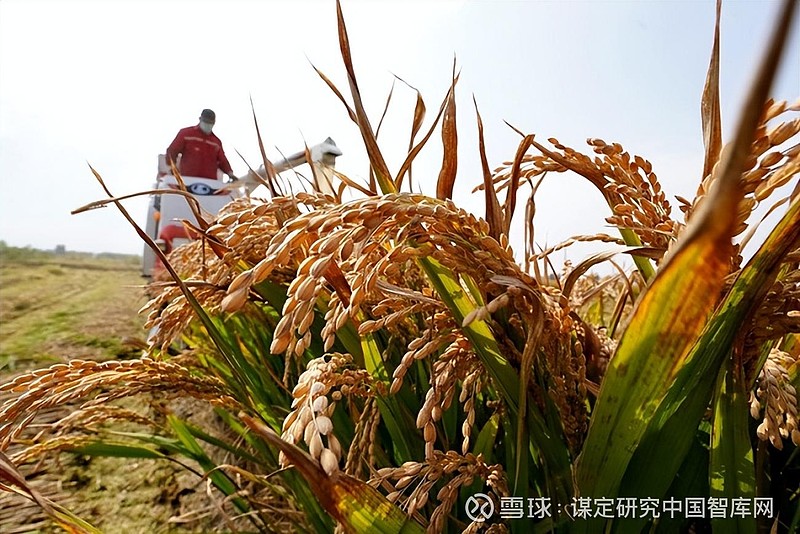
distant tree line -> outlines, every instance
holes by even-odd
[[[68,251],[64,245],[58,245],[54,250],[43,250],[34,248],[30,246],[22,247],[9,246],[4,240],[0,240],[0,262],[25,261],[37,261],[51,260],[57,257],[64,259],[91,259],[120,261],[133,263],[137,263],[141,261],[141,257],[136,255],[107,252],[98,253],[74,251]]]

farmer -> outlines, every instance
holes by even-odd
[[[166,154],[168,164],[173,163],[178,164],[178,155],[181,154],[179,169],[181,175],[213,179],[217,179],[219,168],[233,181],[237,180],[223,150],[221,140],[212,131],[215,121],[215,112],[209,109],[203,109],[197,125],[181,129],[168,148]]]

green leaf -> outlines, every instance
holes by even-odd
[[[184,423],[186,428],[191,434],[193,436],[209,444],[217,447],[228,452],[236,457],[249,462],[259,463],[260,459],[242,448],[217,437],[210,435],[201,428],[188,423]]]
[[[392,446],[395,460],[399,465],[405,462],[420,457],[422,450],[419,445],[419,440],[409,440],[409,429],[415,429],[415,422],[404,406],[400,404],[395,396],[376,395],[376,399],[381,416],[392,438]],[[362,337],[361,345],[364,358],[365,367],[376,380],[384,383],[389,388],[389,374],[384,364],[381,352],[373,334],[367,334]]]
[[[650,422],[639,446],[634,453],[621,486],[621,492],[626,495],[659,497],[664,495],[692,441],[698,425],[712,398],[717,382],[717,376],[726,359],[731,357],[731,349],[744,319],[762,300],[774,281],[785,255],[800,236],[800,198],[792,205],[736,279],[731,289],[711,319],[687,358],[668,393]],[[644,469],[650,474],[646,477],[640,476]]]
[[[714,420],[711,438],[710,487],[711,497],[725,499],[727,511],[724,518],[712,518],[712,526],[715,532],[734,533],[745,533],[756,532],[755,514],[749,513],[734,517],[729,508],[734,499],[743,498],[751,502],[755,496],[755,470],[748,426],[749,422],[748,393],[741,370],[736,369],[729,359],[727,364],[720,374],[718,388],[714,404]]]
[[[461,328],[485,366],[494,386],[500,393],[510,411],[510,416],[515,419],[519,413],[523,412],[526,429],[519,429],[517,425],[512,425],[515,440],[519,431],[530,432],[531,446],[540,453],[550,475],[554,501],[565,502],[572,496],[572,474],[568,451],[565,443],[561,439],[561,431],[549,428],[535,404],[529,398],[524,412],[520,411],[520,395],[529,395],[525,389],[521,389],[520,378],[517,371],[503,355],[493,334],[486,321],[478,319]],[[455,275],[431,257],[419,258],[420,264],[432,285],[451,312],[456,322],[463,324],[464,318],[477,307],[476,303],[471,299],[469,293],[464,290]],[[467,286],[475,285],[467,282]],[[511,480],[517,478],[511,475]],[[522,450],[517,453],[525,454]]]
[[[489,419],[479,433],[477,438],[474,443],[472,452],[476,455],[482,454],[486,463],[491,464],[493,461],[493,452],[499,428],[499,423],[500,415],[495,413]]]
[[[662,515],[655,527],[655,534],[671,534],[675,532],[685,532],[688,521],[685,506],[686,498],[698,498],[709,494],[708,468],[709,462],[709,453],[708,449],[709,437],[708,433],[704,431],[698,431],[673,483],[666,494],[668,498],[672,498],[684,502],[683,510],[671,517],[667,514]],[[635,522],[627,520],[625,521],[617,521],[614,526],[627,526]],[[641,527],[635,530],[629,529],[615,529],[614,532],[641,532]]]
[[[642,296],[607,370],[591,419],[589,431],[576,469],[582,496],[601,497],[616,496],[631,457],[641,441],[648,424],[675,379],[715,303],[728,267],[731,252],[732,216],[720,214],[729,224],[708,226],[708,231],[697,234],[677,248],[668,264],[659,272],[652,285]]]
[[[225,495],[229,497],[237,493],[239,490],[232,480],[223,472],[218,469],[218,465],[208,456],[192,435],[184,422],[180,419],[172,415],[167,415],[168,422],[173,429],[181,443],[185,446],[191,458],[198,462],[205,472],[205,474],[220,491]],[[236,507],[243,513],[249,512],[250,508],[246,501],[239,497],[234,497],[232,501]]]
[[[81,445],[81,446],[69,449],[72,453],[94,456],[129,458],[158,459],[168,458],[167,455],[146,447],[132,445],[103,442],[98,441]]]
[[[617,496],[623,476],[647,429],[676,380],[715,305],[728,269],[731,253],[731,240],[742,194],[740,179],[787,34],[794,2],[787,2],[743,110],[740,124],[733,141],[723,152],[716,178],[700,210],[693,218],[681,238],[640,300],[610,364],[600,392],[582,454],[577,464],[577,480],[582,495],[593,497]],[[580,528],[588,529],[588,523]]]

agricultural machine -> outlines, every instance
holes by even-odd
[[[145,231],[158,245],[163,251],[168,252],[191,239],[181,221],[186,219],[195,223],[188,199],[178,194],[152,194],[149,204]],[[234,182],[224,183],[222,174],[219,170],[218,179],[185,176],[181,176],[187,192],[197,200],[204,215],[214,216],[233,199],[250,195],[262,182],[250,173]],[[315,185],[321,193],[334,194],[332,182],[335,158],[343,154],[330,137],[323,142],[310,148],[311,163],[318,181]],[[157,181],[154,189],[169,191],[181,189],[179,183],[166,162],[166,155],[159,155]],[[306,151],[301,151],[273,164],[276,175],[307,163]],[[143,256],[142,275],[150,278],[159,266],[155,253],[145,244]],[[263,178],[267,175],[263,165],[257,172]]]

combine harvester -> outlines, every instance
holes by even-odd
[[[169,194],[153,194],[150,199],[145,230],[164,252],[169,253],[176,247],[190,240],[181,220],[195,221],[187,198],[181,195]],[[181,177],[188,191],[198,202],[204,214],[213,217],[226,205],[234,199],[250,195],[262,182],[253,177],[251,173],[235,182],[226,183],[222,181],[223,174],[219,171],[219,179],[214,180],[206,178],[186,176]],[[336,157],[343,154],[331,138],[327,138],[324,142],[309,148],[315,174],[321,181],[316,185],[322,193],[334,194],[332,177]],[[180,186],[167,164],[165,155],[161,154],[159,158],[157,183],[154,188],[161,190],[179,190]],[[306,152],[301,151],[273,164],[276,175],[307,163]],[[142,275],[150,278],[160,265],[153,251],[145,244],[143,256]],[[263,165],[257,173],[263,178],[267,175]]]

